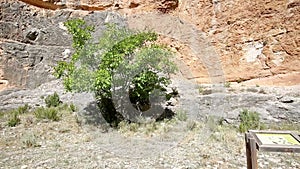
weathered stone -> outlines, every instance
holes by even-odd
[[[175,98],[171,98],[171,99],[167,101],[167,104],[170,106],[176,106],[177,104],[177,100]]]
[[[2,69],[1,78],[7,80],[10,86],[23,87],[33,89],[46,82],[48,82],[54,79],[52,75],[53,67],[58,61],[67,59],[65,52],[67,50],[71,51],[71,37],[67,30],[61,27],[62,23],[71,18],[70,16],[72,12],[68,11],[60,11],[54,12],[48,11],[50,16],[48,17],[44,17],[39,14],[35,15],[32,15],[32,11],[28,9],[28,6],[20,3],[1,3],[0,8],[4,12],[0,14],[1,22],[5,23],[0,26],[3,31],[0,35],[0,38],[3,38],[0,48],[3,52],[1,54],[0,64]],[[92,24],[95,25],[95,32],[92,37],[101,37],[100,36],[106,22],[115,23],[119,25],[125,25],[124,19],[119,14],[111,12],[102,12],[100,13],[95,13],[84,17],[88,24]],[[20,19],[16,23],[15,20],[12,16]]]
[[[261,120],[268,123],[282,121],[291,121],[298,122],[300,117],[300,103],[299,92],[291,87],[290,89],[284,88],[257,88],[259,87],[251,88],[247,88],[244,90],[235,91],[239,89],[233,88],[230,90],[220,88],[216,91],[214,86],[200,86],[204,90],[210,90],[213,92],[203,96],[199,91],[196,83],[177,79],[173,81],[172,85],[177,87],[179,92],[180,97],[178,100],[179,105],[176,106],[176,109],[186,111],[190,119],[200,119],[205,120],[209,116],[214,116],[221,117],[232,123],[237,123],[239,120],[239,115],[243,109],[245,109],[259,113]],[[261,90],[265,91],[262,94]],[[283,94],[286,97],[282,97]]]
[[[299,5],[293,1],[286,2],[282,1],[273,1],[269,3],[258,3],[250,1],[241,5],[241,0],[219,1],[164,1],[158,0],[153,3],[145,1],[121,1],[117,3],[109,1],[88,1],[84,4],[75,5],[71,9],[83,9],[88,11],[60,10],[55,11],[41,10],[19,2],[0,3],[1,13],[0,37],[1,41],[0,52],[1,56],[0,63],[1,80],[9,83],[17,88],[0,93],[0,109],[4,110],[18,107],[26,103],[35,106],[44,104],[40,97],[57,91],[65,101],[73,101],[81,107],[82,114],[91,115],[91,120],[97,110],[93,98],[90,94],[65,94],[60,82],[53,81],[52,68],[59,60],[69,59],[71,51],[71,38],[62,22],[74,17],[82,17],[90,24],[95,25],[96,30],[92,37],[99,37],[106,23],[115,23],[122,26],[126,26],[126,19],[116,12],[90,12],[90,11],[114,9],[126,15],[137,14],[133,17],[129,17],[136,28],[145,27],[150,23],[157,26],[162,33],[179,34],[188,30],[182,28],[191,28],[188,22],[194,24],[195,31],[184,34],[183,41],[188,42],[192,39],[195,43],[191,46],[173,39],[167,39],[165,42],[177,51],[178,57],[181,61],[180,70],[185,69],[185,77],[208,83],[212,81],[213,75],[224,80],[223,73],[228,80],[245,80],[268,76],[275,74],[296,72],[289,81],[282,81],[283,85],[295,85],[299,79],[299,58],[298,40],[299,34]],[[291,95],[281,92],[279,94],[251,88],[239,93],[233,90],[216,87],[206,89],[207,93],[199,95],[199,87],[196,83],[174,77],[174,87],[178,88],[180,96],[178,103],[172,102],[173,107],[185,110],[190,118],[197,119],[202,119],[208,116],[218,116],[223,117],[229,121],[236,121],[241,110],[246,109],[258,112],[264,121],[278,121],[282,120],[299,121],[300,117],[299,96],[296,91]],[[163,15],[154,14],[159,8],[173,11],[171,20]],[[205,66],[206,62],[212,60],[216,63],[222,62],[222,65],[216,64],[210,64],[214,70],[222,70],[222,74],[212,72]],[[57,1],[49,3],[65,8],[69,5]],[[194,50],[197,45],[203,50],[196,55],[189,50]],[[150,12],[147,19],[139,17],[140,12]],[[204,60],[199,61],[198,55],[204,55]],[[213,59],[214,55],[220,55],[220,60]],[[192,38],[195,32],[202,36]],[[208,37],[210,41],[204,42],[204,37]],[[254,84],[258,84],[263,80],[259,79]],[[154,20],[152,16],[163,19]],[[216,50],[213,56],[211,51]]]
[[[299,55],[298,42],[299,33],[298,29],[299,21],[299,6],[297,1],[274,1],[267,3],[246,2],[241,4],[241,0],[219,1],[205,1],[201,2],[193,0],[184,1],[170,0],[156,0],[152,2],[141,0],[125,0],[116,2],[111,0],[99,1],[78,1],[74,0],[64,1],[49,1],[47,6],[45,1],[26,0],[27,3],[50,9],[48,4],[65,6],[62,8],[68,8],[69,3],[71,9],[83,9],[88,11],[107,10],[117,10],[125,15],[140,14],[145,12],[156,13],[158,8],[175,10],[172,16],[179,17],[182,21],[189,22],[194,25],[205,34],[209,36],[213,46],[222,59],[222,68],[228,81],[246,80],[279,74],[299,71],[299,60],[297,56]],[[2,3],[3,8],[1,16],[1,37],[25,42],[23,33],[32,29],[36,29],[41,30],[34,43],[49,42],[49,45],[70,45],[70,42],[65,44],[59,44],[66,41],[64,39],[58,39],[55,44],[48,40],[64,32],[55,31],[55,34],[47,32],[43,34],[43,27],[31,27],[38,22],[46,24],[49,29],[57,29],[57,23],[52,28],[53,22],[66,20],[71,15],[75,16],[74,11],[58,10],[52,13],[48,11],[32,8],[22,3],[7,1],[11,3]],[[210,83],[209,75],[203,66],[199,61],[191,59],[190,51],[183,48],[178,48],[178,53],[184,58],[183,62],[188,69],[192,70],[192,78],[196,78],[199,82]],[[299,82],[289,79],[286,85],[293,85]],[[22,18],[30,20],[31,22],[23,23]],[[132,8],[131,4],[140,4],[136,7]],[[21,22],[16,22],[14,18],[20,18]],[[253,48],[249,49],[249,44],[254,44]],[[255,44],[263,44],[256,49]],[[157,26],[161,21],[154,22]],[[78,12],[82,15],[87,15],[83,12]],[[51,23],[47,22],[48,17]],[[33,15],[35,19],[30,19]],[[188,79],[190,75],[186,75]],[[172,27],[173,24],[168,24]],[[259,80],[257,83],[261,84]]]
[[[279,101],[283,103],[293,103],[294,101],[294,99],[290,97],[283,97],[279,98]]]

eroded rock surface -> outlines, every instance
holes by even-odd
[[[71,37],[68,33],[62,23],[73,17],[83,15],[72,11],[47,11],[43,14],[31,9],[27,4],[17,3],[1,3],[1,12],[0,16],[1,20],[1,31],[0,35],[1,41],[1,56],[0,60],[1,66],[1,80],[5,80],[10,86],[14,86],[20,88],[28,88],[32,89],[37,87],[46,82],[48,82],[54,79],[52,75],[54,66],[56,65],[57,61],[69,59],[72,49],[71,45],[72,41]],[[95,36],[100,33],[103,28],[104,22],[114,22],[118,24],[122,24],[123,20],[118,14],[110,12],[103,12],[99,13],[95,13],[90,15],[86,15],[85,19],[89,24],[92,23],[96,28]]]
[[[245,2],[242,0],[203,0],[199,1],[193,0],[180,1],[176,0],[154,0],[150,1],[140,0],[129,0],[115,1],[107,0],[103,1],[81,0],[68,0],[42,1],[33,1],[39,3],[39,7],[50,8],[44,3],[60,6],[67,9],[80,9],[89,11],[110,10],[115,10],[127,16],[149,13],[167,13],[179,18],[194,25],[208,36],[221,58],[222,63],[222,67],[228,81],[244,81],[257,78],[267,77],[279,74],[288,74],[300,71],[298,65],[300,65],[299,56],[300,50],[299,44],[300,6],[298,0],[291,0],[287,1],[283,0],[275,1],[270,0],[266,1],[261,0]],[[209,82],[209,77],[204,75],[206,70],[202,70],[202,65],[193,59],[189,60],[192,56],[184,59],[189,63],[189,69],[194,70],[193,77],[200,82]],[[179,49],[180,55],[189,55],[189,52]],[[160,25],[162,22],[153,20],[155,24]],[[27,3],[34,2],[31,0],[22,0]],[[298,84],[298,82],[286,84],[293,85]],[[262,82],[261,85],[268,84]],[[174,26],[171,23],[170,27]]]
[[[148,1],[136,0],[115,2],[116,1],[88,1],[77,3],[79,1],[43,1],[60,7],[55,11],[33,7],[21,2],[9,1],[1,1],[0,50],[0,90],[5,86],[15,87],[13,89],[2,92],[0,98],[0,110],[15,108],[26,103],[33,105],[43,103],[39,96],[44,96],[58,90],[64,99],[72,99],[57,86],[52,75],[53,67],[57,61],[68,59],[72,51],[71,44],[71,38],[63,26],[63,22],[72,17],[83,17],[88,22],[96,26],[95,36],[100,36],[104,22],[112,22],[123,25],[127,24],[131,27],[141,29],[149,27],[160,33],[160,41],[166,44],[176,52],[179,65],[180,72],[185,80],[181,81],[174,76],[178,88],[182,94],[179,104],[188,110],[190,117],[199,118],[215,114],[231,119],[236,119],[241,109],[246,108],[260,112],[264,120],[278,121],[279,120],[299,120],[299,88],[292,89],[294,94],[287,99],[284,92],[277,94],[248,91],[239,93],[229,93],[225,90],[214,92],[208,92],[204,95],[198,95],[197,83],[224,82],[225,80],[242,82],[246,85],[257,85],[261,84],[274,85],[299,85],[299,72],[300,68],[299,51],[299,3],[295,1],[242,2],[238,0],[224,1],[196,1],[192,0],[182,1]],[[191,83],[185,79],[194,80],[191,87],[185,83]],[[42,90],[39,86],[48,86],[49,90]],[[45,5],[40,7],[51,9]]]

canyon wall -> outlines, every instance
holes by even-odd
[[[193,25],[200,31],[205,34],[206,38],[214,48],[220,60],[222,70],[227,81],[233,81],[264,85],[295,85],[300,83],[300,61],[299,57],[300,49],[300,2],[296,0],[267,1],[263,0],[248,1],[238,0],[203,0],[199,1],[191,0],[182,1],[174,0],[154,0],[150,1],[140,0],[128,0],[118,1],[108,0],[104,1],[90,0],[50,0],[46,1],[22,0],[18,3],[7,0],[1,0],[1,41],[6,41],[1,46],[1,62],[0,71],[1,83],[19,86],[35,87],[52,78],[46,75],[51,71],[49,65],[53,64],[63,56],[64,48],[70,45],[70,38],[65,31],[59,28],[59,24],[67,19],[66,12],[70,15],[84,16],[94,11],[112,11],[117,12],[124,18],[140,15],[158,14],[172,16]],[[166,38],[162,35],[162,42],[168,45],[176,51],[181,64],[181,70],[185,77],[194,79],[201,83],[210,83],[211,79],[208,72],[207,67],[199,57],[192,53],[190,45],[181,42],[173,38]],[[161,20],[154,17],[151,21],[154,25],[160,25]],[[47,64],[41,64],[43,68],[33,68],[33,64],[37,66],[39,62],[47,62]],[[3,47],[7,52],[14,57],[3,55]],[[134,24],[145,25],[142,19]],[[39,76],[33,77],[36,70],[40,71]],[[7,43],[13,44],[14,47],[7,48]],[[53,46],[56,50],[49,51]],[[15,7],[19,4],[23,7]],[[172,27],[172,21],[168,27]],[[17,49],[21,52],[12,51]]]
[[[239,89],[229,88],[220,93],[212,91],[199,96],[198,85],[187,83],[174,76],[175,83],[182,95],[180,102],[181,106],[187,109],[190,117],[201,118],[212,113],[233,119],[236,119],[241,109],[246,108],[257,111],[261,114],[264,120],[272,120],[276,121],[285,120],[299,121],[299,87],[286,89],[291,85],[299,85],[300,81],[300,29],[300,2],[296,0],[285,0],[271,1],[259,0],[253,1],[231,0],[187,0],[183,1],[173,0],[108,0],[104,1],[90,0],[22,0],[18,1],[6,0],[0,0],[0,92],[0,109],[9,109],[18,107],[27,103],[34,106],[43,104],[41,97],[51,94],[56,91],[67,101],[73,100],[77,105],[93,100],[92,96],[78,96],[65,93],[60,82],[52,76],[53,68],[57,61],[69,59],[72,52],[71,38],[62,23],[70,18],[83,17],[88,23],[96,25],[95,37],[99,36],[105,23],[112,22],[138,29],[151,28],[160,34],[159,41],[169,46],[176,54],[176,62],[179,67],[180,78],[194,80],[201,84],[206,83],[231,81],[240,82],[241,86],[254,85],[254,88]],[[280,89],[275,88],[267,89],[257,87],[264,85],[286,86]],[[81,109],[86,109],[85,104]]]

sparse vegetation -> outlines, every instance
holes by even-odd
[[[59,96],[56,92],[52,95],[48,95],[45,99],[45,102],[47,107],[57,107],[61,104],[62,104],[61,100],[60,100]]]
[[[144,139],[146,143],[152,144],[161,143],[169,143],[173,146],[173,140],[178,141],[178,145],[169,147],[174,148],[179,148],[183,150],[187,150],[187,155],[194,153],[192,149],[187,149],[187,147],[193,146],[197,149],[195,152],[201,151],[194,156],[204,156],[207,162],[213,157],[218,159],[220,152],[223,153],[220,149],[227,151],[230,147],[230,151],[227,155],[236,154],[235,156],[239,157],[244,151],[244,135],[238,132],[238,128],[231,125],[221,125],[219,118],[209,116],[205,123],[189,119],[185,121],[179,121],[179,119],[175,118],[168,120],[167,119],[157,122],[145,123],[141,124],[122,121],[119,125],[117,130],[122,137],[126,136],[125,141],[137,139],[142,142]],[[91,126],[85,126],[92,130],[87,131],[77,127],[76,120],[66,120],[62,119],[57,123],[33,123],[24,128],[19,127],[9,129],[10,132],[6,132],[5,138],[0,138],[0,144],[10,144],[7,147],[13,146],[31,151],[48,151],[48,147],[59,150],[71,145],[74,149],[74,153],[77,149],[75,147],[79,145],[83,147],[87,145],[85,142],[89,142],[89,144],[97,146],[96,138],[108,137],[112,140],[113,144],[119,144],[119,141],[113,140],[114,139],[120,139],[120,137],[110,136],[114,134],[117,135],[119,134],[114,132],[108,133],[95,129],[99,127]],[[45,109],[53,109],[70,112],[70,105],[66,106],[63,104],[58,107],[44,108]],[[19,115],[22,122],[24,122],[24,117],[31,117],[35,118],[31,116],[34,111],[30,111],[29,113]],[[296,131],[297,129],[294,123],[291,127],[289,123],[286,125],[279,128],[284,130],[294,128]],[[17,140],[13,136],[20,131],[22,131],[22,133]],[[146,144],[140,143],[133,145],[139,148]],[[73,118],[72,113],[65,113],[64,115]],[[211,150],[219,152],[219,154],[210,154]],[[299,156],[291,157],[297,159]],[[211,127],[208,131],[206,127]],[[110,144],[109,141],[104,144]],[[185,115],[184,111],[180,111]],[[42,149],[34,147],[42,147]],[[182,135],[182,138],[177,138]],[[63,142],[59,140],[64,140]]]
[[[264,94],[268,94],[267,93],[264,89],[260,89],[258,93]]]
[[[31,134],[24,136],[24,137],[22,141],[23,145],[28,148],[31,147],[38,147],[42,146],[38,144],[37,141],[37,136],[33,134]]]
[[[71,111],[72,112],[76,112],[77,110],[77,108],[72,102],[69,106],[69,107]]]
[[[30,108],[28,104],[26,104],[23,106],[18,107],[16,111],[19,113],[17,114],[23,114],[28,113]]]
[[[150,123],[146,123],[145,125],[145,129],[146,129],[145,133],[148,135],[152,133],[156,130],[158,129],[158,123],[156,122],[152,122]]]
[[[246,109],[243,109],[239,115],[240,120],[239,131],[241,132],[245,132],[251,129],[263,129],[264,127],[263,123],[260,120],[259,114],[256,112],[250,111]]]
[[[118,128],[121,133],[130,132],[137,132],[139,127],[140,127],[139,124],[135,123],[129,123],[125,121],[123,121],[119,123]]]
[[[207,95],[212,94],[212,90],[211,89],[207,89],[205,86],[201,86],[201,84],[198,88],[198,91],[200,95]]]
[[[193,120],[189,120],[187,121],[187,125],[186,125],[188,130],[192,131],[193,130],[196,128],[197,128],[197,122]]]
[[[18,125],[19,123],[20,125],[21,120],[19,116],[21,115],[29,112],[29,108],[28,104],[23,105],[25,106],[21,106],[16,109],[12,110],[7,113],[8,115],[7,125],[10,127],[14,127]],[[2,112],[0,113],[0,117],[3,117],[5,114],[6,113]]]
[[[18,111],[14,110],[10,112],[9,118],[7,124],[9,127],[14,127],[19,124],[20,124],[20,121],[22,120],[20,120]]]
[[[62,116],[62,112],[66,111],[69,112],[75,112],[77,108],[74,104],[62,104],[57,93],[55,93],[52,95],[47,96],[45,100],[44,100],[47,106],[45,107],[38,107],[30,111],[31,107],[27,104],[26,104],[10,111],[6,112],[0,112],[0,118],[6,120],[6,125],[10,127],[14,127],[20,124],[21,122],[21,116],[24,121],[24,125],[28,126],[34,123],[34,117],[39,120],[44,119],[50,120],[53,121],[58,121],[60,120]]]
[[[178,110],[175,115],[175,118],[180,121],[186,121],[188,119],[186,111],[182,110]]]
[[[199,94],[204,94],[202,93],[206,90],[205,89],[203,86],[199,86],[198,89]]]
[[[28,104],[23,105],[25,106],[21,106],[8,112],[7,111],[8,116],[7,125],[10,127],[14,127],[18,125],[19,123],[20,125],[21,120],[19,116],[21,115],[29,112],[29,108]],[[0,116],[4,116],[5,114],[5,112],[1,112],[3,113],[0,113]]]
[[[57,108],[52,107],[48,108],[40,107],[41,108],[37,108],[34,112],[36,118],[39,119],[46,119],[54,121],[59,121],[61,117],[59,115]]]
[[[186,125],[187,129],[190,131],[192,131],[199,127],[197,122],[195,121],[190,121],[184,122],[186,121],[180,121],[180,120],[176,118],[171,118],[173,119],[165,119],[161,121],[153,121],[142,123],[132,123],[124,121],[120,122],[118,126],[118,131],[123,134],[128,136],[131,135],[142,135],[146,136],[159,135],[163,137],[165,133],[166,135],[174,126],[181,125]]]
[[[154,133],[161,132],[167,132],[166,126],[163,124],[167,124],[167,122],[166,121],[162,122],[156,122],[154,121],[146,123],[130,123],[123,121],[119,123],[118,128],[119,132],[125,134],[125,135],[138,134],[136,133],[143,134],[148,135],[148,136]]]
[[[231,87],[231,82],[225,82],[224,87],[229,88]]]
[[[59,112],[64,111],[71,111],[70,108],[70,106],[66,103],[62,103],[64,104],[61,104],[57,107],[56,107]]]
[[[269,129],[276,130],[285,130],[296,131],[300,132],[300,123],[292,122],[282,122],[280,123],[272,123],[265,126]]]
[[[238,136],[238,132],[235,127],[234,129],[232,126],[216,125],[215,132],[212,133],[210,137],[210,139],[214,140],[215,141],[220,142],[222,144],[229,144],[236,141]]]
[[[4,118],[5,112],[0,112],[0,120],[3,116]]]
[[[220,121],[217,117],[213,116],[207,116],[206,119],[206,125],[210,131],[215,132],[217,132],[218,131],[220,126],[222,126],[220,123]]]

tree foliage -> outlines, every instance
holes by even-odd
[[[100,39],[96,39],[97,43],[94,43],[95,39],[91,39],[94,27],[86,24],[84,20],[78,19],[66,21],[65,25],[73,37],[73,47],[75,50],[70,61],[62,61],[54,68],[56,77],[63,79],[64,85],[67,91],[81,92],[84,91],[93,91],[100,103],[100,107],[104,108],[107,113],[115,117],[116,111],[112,106],[112,95],[113,91],[120,87],[129,92],[129,96],[132,103],[136,105],[139,103],[149,104],[149,97],[152,91],[156,89],[163,91],[170,81],[168,75],[176,71],[176,67],[171,60],[173,54],[170,50],[163,46],[155,44],[158,36],[155,32],[139,32],[115,25],[111,24],[107,24],[105,29]]]

